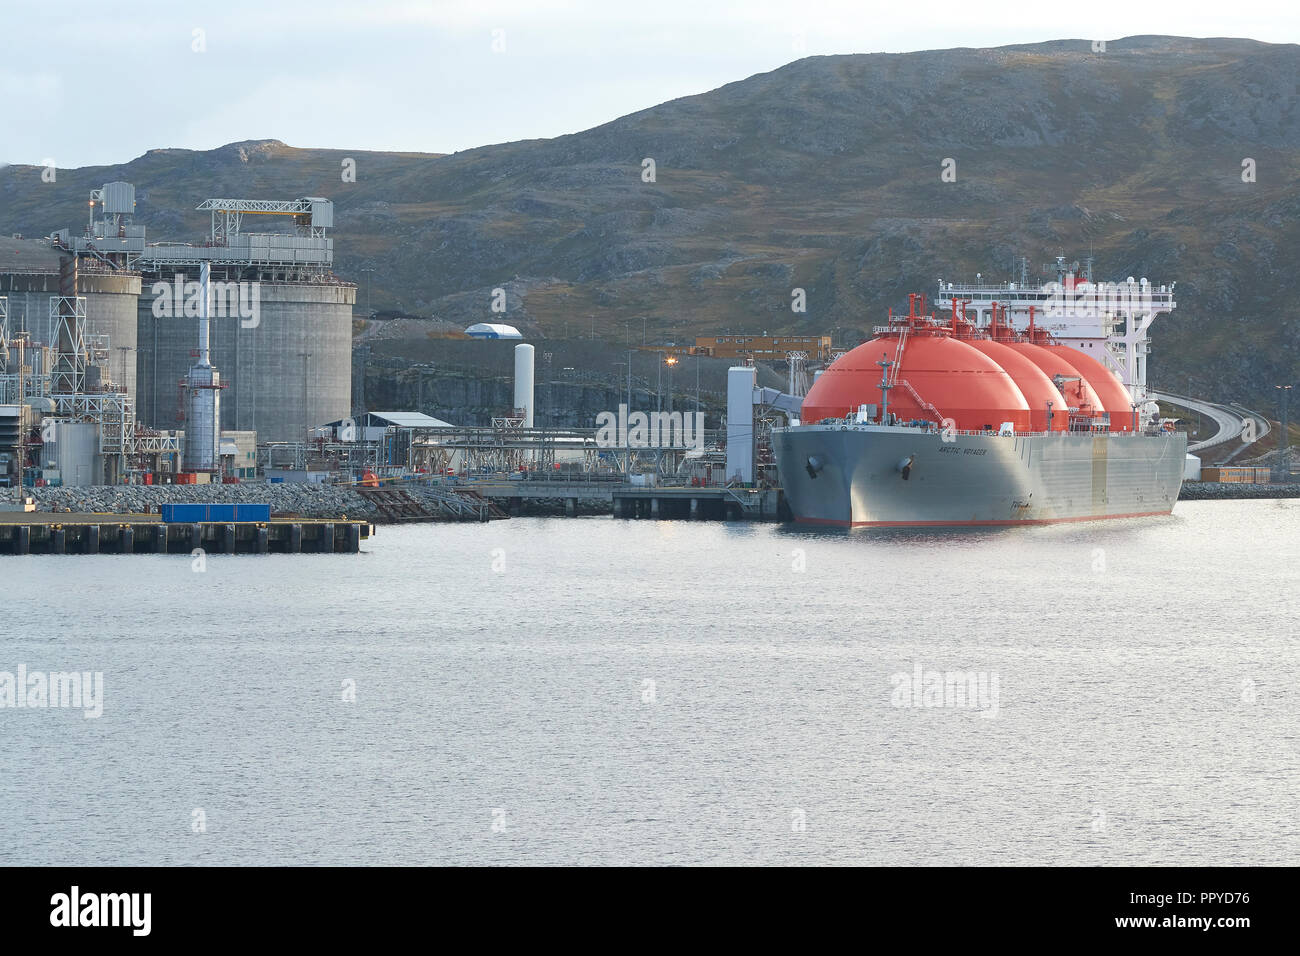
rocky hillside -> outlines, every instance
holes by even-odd
[[[277,142],[242,143],[207,152],[158,149],[122,166],[59,171],[57,184],[44,184],[32,166],[0,169],[0,231],[33,235],[82,222],[86,192],[108,179],[132,180],[140,191],[139,217],[157,238],[198,237],[208,221],[192,207],[205,196],[330,196],[337,201],[337,270],[360,283],[359,309],[371,279],[374,309],[399,309],[453,324],[502,318],[538,336],[569,339],[592,330],[614,345],[681,338],[709,330],[826,331],[851,342],[912,290],[929,291],[938,277],[1010,276],[1017,255],[1037,266],[1057,255],[1096,257],[1098,278],[1137,276],[1178,283],[1178,312],[1155,327],[1152,379],[1167,388],[1271,408],[1274,382],[1296,380],[1300,327],[1288,308],[1300,289],[1293,258],[1300,236],[1300,47],[1242,40],[1135,37],[1111,42],[1098,54],[1085,39],[1015,47],[809,58],[707,93],[666,103],[575,135],[485,147],[445,156],[294,149]],[[506,289],[506,316],[489,312],[493,288]],[[807,313],[791,312],[791,289],[806,289]],[[357,182],[341,182],[340,163],[355,158]],[[955,182],[941,180],[944,160],[955,160]],[[1242,181],[1245,159],[1254,160],[1255,182]],[[654,182],[643,175],[645,160],[654,160]]]

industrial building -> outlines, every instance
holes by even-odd
[[[472,338],[487,339],[521,339],[522,335],[518,329],[509,325],[493,323],[477,323],[466,328],[464,333]]]
[[[522,342],[514,346],[514,406],[504,414],[493,417],[490,426],[456,425],[418,412],[378,411],[336,420],[314,429],[309,441],[263,443],[259,449],[261,472],[274,482],[379,482],[415,476],[455,476],[477,480],[490,475],[543,480],[569,479],[584,474],[605,482],[625,476],[633,483],[654,483],[647,475],[699,485],[722,481],[732,457],[716,446],[721,434],[699,431],[700,445],[669,438],[675,416],[681,440],[682,413],[665,413],[668,423],[660,437],[610,444],[597,429],[536,428],[535,423],[535,347]],[[770,403],[777,392],[757,387],[754,366],[733,370],[748,374],[744,381],[733,376],[731,386],[742,389],[744,427],[734,444],[735,454],[747,453],[748,471],[753,472],[753,446],[764,447],[753,439],[760,403]]]
[[[318,435],[340,440],[371,441],[380,439],[396,430],[426,428],[454,428],[452,424],[422,413],[412,412],[370,412],[353,419],[343,419],[328,423],[317,430]]]

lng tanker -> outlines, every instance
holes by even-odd
[[[1168,514],[1179,496],[1186,455],[1186,435],[1160,423],[1156,406],[1145,399],[1145,331],[1154,312],[1173,308],[1171,297],[1117,331],[1114,312],[1099,312],[1094,336],[1070,325],[1091,322],[1077,302],[1058,314],[1057,335],[1035,321],[1042,294],[1038,289],[1019,298],[1028,323],[1019,329],[1009,313],[1013,306],[990,301],[972,320],[959,290],[947,286],[949,316],[926,315],[923,296],[911,295],[909,312],[876,329],[877,336],[841,356],[820,374],[804,399],[798,424],[772,429],[772,444],[786,500],[796,521],[837,526],[956,526],[1029,524]],[[1119,343],[1112,363],[1123,367],[1123,348],[1141,380],[1127,382],[1103,364],[1113,343]],[[1073,275],[1066,277],[1072,295],[1076,290]],[[1087,294],[1091,283],[1078,282],[1078,289]]]

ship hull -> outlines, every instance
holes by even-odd
[[[1060,433],[1012,436],[970,434],[945,435],[933,429],[838,423],[773,429],[772,442],[785,497],[796,522],[849,527],[980,526],[1035,524],[1168,514],[1179,497],[1187,446],[1185,434]]]

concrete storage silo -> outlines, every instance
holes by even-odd
[[[86,334],[91,337],[106,336],[108,373],[114,384],[124,384],[129,397],[136,394],[137,301],[141,288],[141,276],[134,272],[114,270],[84,256],[79,264],[79,294],[86,298]],[[48,327],[50,297],[59,295],[59,261],[64,257],[47,242],[0,238],[0,296],[8,296],[9,327],[13,331],[24,329],[30,332],[32,341],[46,342],[52,331]]]
[[[206,244],[147,246],[139,263],[145,277],[138,313],[139,416],[143,422],[160,429],[177,427],[180,414],[179,385],[191,366],[192,324],[172,320],[176,284],[196,281],[201,263],[211,264],[215,300],[238,301],[242,316],[215,309],[211,322],[211,360],[222,372],[221,428],[257,432],[258,441],[303,441],[309,428],[351,415],[351,320],[357,287],[332,275],[332,241],[324,233],[333,223],[333,203],[317,196],[290,201],[231,199],[207,199],[198,208],[212,213],[212,232]],[[265,216],[293,217],[294,233],[254,233],[240,231],[248,215],[261,222]]]
[[[220,402],[221,427],[226,430],[256,431],[259,441],[304,441],[309,428],[351,415],[351,325],[356,286],[337,282],[285,282],[263,281],[257,283],[258,312],[256,325],[236,317],[215,315],[211,320],[211,360],[225,383]],[[193,320],[154,316],[155,294],[147,281],[138,303],[138,415],[143,422],[161,430],[181,427],[180,382],[188,375],[195,341]]]

